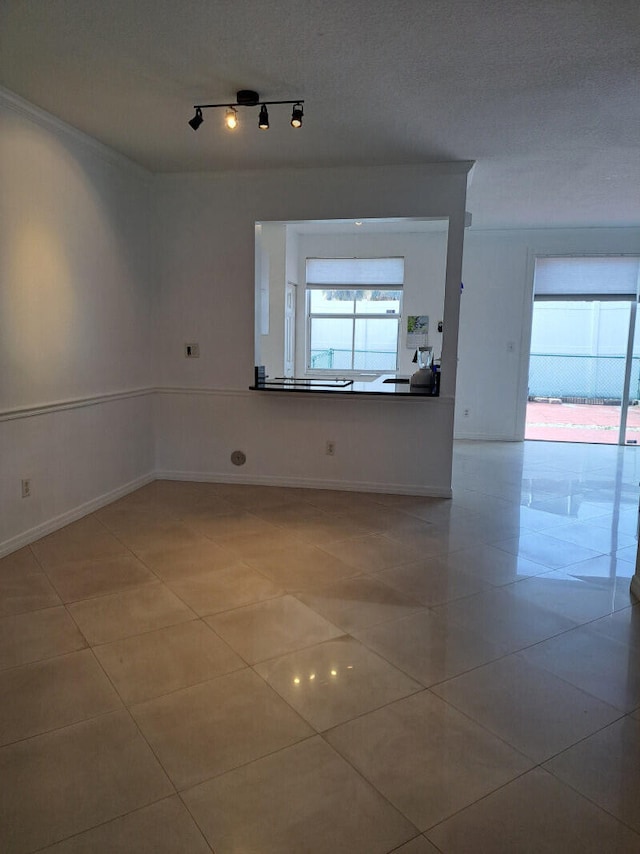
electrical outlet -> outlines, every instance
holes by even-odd
[[[21,482],[21,494],[22,498],[26,498],[31,497],[32,492],[31,491],[31,479],[23,479]]]
[[[192,343],[185,343],[184,347],[185,357],[188,358],[196,358],[200,357],[199,344],[194,342]]]
[[[326,455],[332,456],[335,455],[335,442],[332,440],[327,440],[326,445],[326,449],[325,451]]]
[[[468,418],[470,414],[470,412],[469,408],[465,408],[463,411],[463,416],[464,418]]]

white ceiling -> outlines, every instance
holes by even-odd
[[[640,225],[640,2],[634,0],[313,0],[2,0],[0,7],[0,84],[156,172],[477,160],[468,202],[476,226]],[[241,111],[242,126],[233,134],[221,128],[222,113],[208,110],[197,134],[188,125],[195,103],[233,100],[239,88],[255,88],[265,100],[305,98],[304,126],[296,132],[289,125],[289,107],[271,107],[271,130],[257,131],[257,109]]]

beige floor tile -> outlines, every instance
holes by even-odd
[[[612,531],[610,527],[601,527],[590,522],[573,522],[567,525],[555,526],[549,532],[554,538],[589,548],[602,553],[609,554],[623,547],[637,547],[634,534],[626,534],[616,529]]]
[[[380,575],[374,577],[362,575],[356,577],[340,580],[329,585],[323,585],[312,591],[298,593],[296,597],[347,632],[411,614],[422,609],[421,603],[407,596],[380,580]]]
[[[428,832],[427,836],[442,851],[452,854],[469,854],[469,841],[473,839],[473,850],[487,854],[597,854],[636,854],[640,849],[640,836],[551,776],[540,769],[535,769]]]
[[[211,854],[211,849],[180,799],[175,796],[163,800],[75,836],[67,840],[42,850],[42,854],[107,854]]]
[[[379,707],[423,689],[420,685],[351,638],[344,637],[326,642],[255,666],[255,670],[297,711],[320,732]]]
[[[630,648],[640,649],[640,603],[635,606],[621,610],[593,622],[589,624],[589,630],[603,636],[619,642]]]
[[[637,650],[593,631],[589,626],[581,627],[523,651],[522,655],[532,664],[541,667],[582,690],[625,712],[633,711],[640,703],[640,673]]]
[[[514,655],[479,668],[433,688],[436,694],[534,760],[541,762],[620,717],[619,711],[551,674],[529,664],[520,655]]]
[[[203,536],[200,540],[189,545],[168,549],[148,549],[136,550],[136,554],[140,560],[165,581],[176,580],[196,574],[227,568],[237,562],[238,558],[234,552],[223,548]]]
[[[632,603],[628,579],[620,580],[608,577],[608,566],[604,565],[609,563],[609,556],[604,556],[571,566],[566,570],[557,570],[526,579],[510,587],[515,596],[579,623],[589,622],[619,609],[629,607]]]
[[[44,610],[7,617],[0,619],[0,670],[79,650],[88,645],[64,607],[56,607]]]
[[[173,517],[165,520],[161,519],[145,522],[135,520],[128,529],[121,527],[118,532],[119,539],[130,549],[136,552],[150,550],[175,549],[186,546],[196,545],[202,542],[202,534]]]
[[[222,638],[250,664],[278,656],[340,636],[342,631],[292,596],[283,596],[207,618],[208,622]]]
[[[385,506],[372,502],[365,506],[345,509],[336,514],[341,520],[362,528],[369,532],[383,532],[407,524],[407,515],[401,511],[390,506]]]
[[[392,854],[439,854],[439,850],[433,845],[423,836],[419,836],[399,848],[394,850]]]
[[[162,583],[149,583],[141,587],[119,593],[78,602],[68,605],[69,611],[87,639],[92,644],[104,643],[195,619],[195,613]]]
[[[286,549],[291,550],[296,549],[302,541],[281,527],[271,526],[271,530],[263,533],[242,534],[229,537],[219,537],[215,541],[238,558],[247,560],[261,555],[270,550]]]
[[[476,547],[487,544],[508,539],[519,536],[522,530],[519,519],[506,513],[502,515],[482,514],[474,518],[462,519],[452,519],[445,523],[433,523],[437,526],[447,531],[452,541],[457,541],[471,539],[471,544]]]
[[[289,503],[294,499],[294,490],[284,487],[244,484],[219,484],[215,484],[217,494],[237,507],[251,509],[262,509]]]
[[[500,586],[518,581],[548,571],[547,567],[529,560],[519,555],[509,553],[490,545],[484,544],[479,544],[471,548],[451,552],[446,558],[447,565],[452,569],[461,571],[491,585]]]
[[[75,560],[81,560],[118,555],[126,552],[126,548],[95,516],[87,516],[43,538],[32,544],[31,548],[38,560],[46,570],[60,564]]]
[[[637,795],[640,790],[640,721],[626,717],[597,732],[549,761],[544,767],[561,780],[635,830],[640,833],[640,818]]]
[[[633,563],[620,557],[618,552],[613,554],[601,555],[568,567],[565,571],[574,577],[583,579],[593,583],[598,583],[611,589],[617,583],[625,593],[629,595],[629,585],[635,570],[635,560]],[[628,596],[628,605],[636,601]]]
[[[62,599],[66,603],[119,592],[151,582],[157,581],[157,577],[130,553],[113,557],[83,560],[61,563],[47,571],[48,576]]]
[[[202,533],[199,529],[214,517],[227,515],[236,509],[230,502],[218,497],[211,497],[204,499],[196,498],[171,502],[173,517],[192,529]]]
[[[128,714],[123,711],[71,726],[0,749],[0,778],[3,788],[0,827],[0,849],[4,854],[31,851],[53,843],[172,794],[173,790],[163,771]]]
[[[303,520],[288,523],[287,529],[303,542],[309,545],[317,545],[322,547],[327,544],[350,539],[354,537],[364,536],[370,533],[368,529],[330,514],[323,514],[309,520]]]
[[[61,604],[59,597],[29,548],[25,548],[0,559],[0,616],[4,616],[42,609]]]
[[[27,546],[0,558],[0,579],[6,577],[13,577],[36,572],[42,572],[41,568],[30,547]]]
[[[563,615],[553,612],[535,603],[516,596],[512,589],[516,584],[492,590],[439,606],[434,607],[434,612],[450,624],[459,626],[475,632],[487,640],[499,645],[507,652],[514,652],[576,627],[576,622]]]
[[[399,620],[352,632],[360,641],[409,675],[427,687],[453,677],[502,656],[505,652],[500,646],[485,640],[477,634],[456,626],[452,626],[431,612],[422,611]]]
[[[108,506],[108,508],[127,507],[152,506],[158,499],[158,491],[161,481],[154,480],[147,483],[135,490],[125,495]],[[97,515],[105,509],[104,507],[93,515]]]
[[[453,500],[415,496],[399,495],[376,496],[376,500],[380,501],[386,505],[397,507],[408,515],[421,520],[434,523],[450,521],[454,519],[469,519],[474,518],[476,514],[456,503],[457,489]]]
[[[198,516],[208,516],[231,512],[233,508],[230,503],[217,494],[216,484],[199,483],[191,482],[187,483],[171,481],[159,481],[156,501],[158,505],[164,508],[174,516],[185,521],[193,515]]]
[[[215,775],[221,797],[230,797],[223,782],[262,767],[254,792],[261,801],[245,822],[241,803],[232,798],[229,840],[234,841],[239,816],[256,850],[306,850],[375,851],[352,810],[343,825],[340,786],[325,799],[328,776],[309,783],[293,775],[294,797],[285,791],[277,760],[317,740],[305,717],[328,738],[349,728],[349,748],[370,763],[384,797],[386,785],[420,814],[424,804],[449,816],[442,829],[513,788],[509,757],[519,756],[525,770],[544,759],[556,787],[544,797],[578,798],[599,852],[626,850],[617,822],[636,822],[637,745],[640,722],[640,604],[630,608],[629,583],[636,558],[632,547],[611,539],[611,531],[636,536],[638,479],[635,450],[601,446],[456,442],[453,500],[223,484],[155,482],[37,543],[46,571],[28,547],[0,560],[0,682],[2,696],[17,697],[14,711],[0,707],[0,727],[61,727],[0,749],[0,851],[32,851],[53,844],[60,854],[82,851],[210,850],[175,797],[147,809],[147,805],[171,794],[171,784],[140,799],[125,788],[146,761],[165,780],[136,728],[140,754],[120,750],[128,738],[107,736],[108,755],[98,753],[106,739],[97,734],[95,748],[80,738],[52,760],[48,741],[122,715],[91,711],[96,684],[111,684],[96,659],[86,679],[73,644],[80,638],[49,579],[56,575],[88,597],[66,607],[91,643],[106,643],[113,675],[134,697],[170,691],[134,706],[151,710],[148,723],[178,779],[195,783]],[[475,817],[443,852],[491,851],[572,852],[558,833],[561,811],[550,810],[549,826],[531,818],[531,803],[543,815],[547,808],[527,791],[504,814],[505,834],[477,835]],[[225,644],[172,589],[185,581],[185,593],[216,621],[238,628],[249,611],[255,636],[305,647],[213,679],[218,660],[203,632],[219,651]],[[363,641],[337,636],[316,645],[302,620],[277,619],[276,599],[286,591],[320,617]],[[415,830],[387,846],[396,854],[427,854],[433,844]],[[117,568],[132,542],[149,563],[141,576]],[[269,811],[269,792],[280,793],[308,818],[292,825],[292,810]],[[325,816],[321,803],[338,816],[336,834],[305,833]],[[424,694],[449,715],[404,715]],[[417,549],[418,558],[372,574],[370,570],[408,548]],[[616,545],[616,557],[602,554],[577,562],[582,547],[611,550]],[[397,695],[415,679],[433,690]],[[609,840],[590,821],[603,814],[611,832]],[[2,765],[4,757],[27,755],[22,767]],[[23,674],[18,693],[6,682],[7,674]],[[408,600],[429,608],[402,616]],[[86,723],[62,723],[76,715],[95,714]],[[249,810],[255,788],[242,782]],[[470,807],[472,800],[502,783],[506,784]],[[358,554],[356,566],[334,555]],[[232,555],[219,544],[226,538],[236,547]],[[569,568],[549,571],[561,557]],[[380,553],[382,542],[390,542],[391,556]],[[508,754],[496,761],[496,743]],[[119,786],[120,762],[128,773]],[[305,789],[318,795],[306,802]]]
[[[191,521],[191,525],[200,533],[216,541],[226,538],[240,536],[248,536],[258,534],[266,535],[274,532],[274,526],[255,515],[243,510],[235,510],[231,512]]]
[[[204,623],[199,620],[177,625],[96,647],[94,651],[100,662],[126,704],[136,703],[225,674],[245,666],[244,662]]]
[[[90,718],[121,708],[122,703],[89,649],[59,657],[17,667],[0,673],[0,695],[6,699],[0,706],[0,744],[6,744]]]
[[[443,559],[431,558],[397,567],[377,574],[376,578],[425,605],[431,606],[452,601],[490,589],[489,585],[477,578],[473,574],[457,570],[447,565]]]
[[[441,530],[434,524],[415,520],[409,525],[388,530],[385,535],[391,540],[406,548],[413,550],[415,556],[407,562],[425,558],[429,559],[438,557],[444,559],[448,552],[468,547],[476,543],[468,538],[452,540],[446,529]]]
[[[307,501],[314,506],[327,513],[338,514],[344,511],[373,507],[377,505],[375,494],[359,492],[348,490],[339,490],[309,489]]]
[[[159,526],[176,520],[166,508],[155,503],[141,502],[131,495],[97,511],[94,515],[107,529],[119,539],[131,536],[141,529],[145,529],[149,526]]]
[[[303,851],[315,854],[385,854],[415,834],[415,829],[322,740],[316,738],[294,746],[198,786],[185,794],[185,801],[217,854],[234,854],[239,851],[266,854],[298,854]]]
[[[247,563],[261,572],[290,592],[315,588],[318,584],[327,583],[358,574],[358,570],[323,550],[314,546],[301,544],[292,549],[281,549],[266,551],[260,555],[248,558]]]
[[[527,533],[518,537],[494,543],[495,547],[512,554],[519,555],[526,559],[541,564],[549,569],[560,569],[596,556],[602,552],[576,544],[557,539],[547,533]]]
[[[187,577],[180,580],[172,581],[169,585],[179,598],[186,602],[199,616],[214,614],[281,595],[283,590],[263,575],[243,563],[239,562],[228,568],[216,571]]]
[[[344,724],[326,734],[328,741],[372,783],[398,809],[423,831],[513,779],[531,767],[533,763],[428,691],[424,691]]]
[[[374,573],[416,560],[420,556],[414,549],[387,538],[383,535],[375,534],[370,534],[366,536],[354,538],[334,544],[330,543],[323,546],[324,550],[350,565],[361,572]]]
[[[132,712],[142,731],[178,789],[183,789],[308,737],[314,731],[249,668],[134,706]]]
[[[299,522],[303,522],[315,519],[320,515],[320,511],[315,507],[303,500],[297,500],[295,502],[258,509],[253,511],[256,516],[268,523],[273,525],[287,527],[292,523]]]

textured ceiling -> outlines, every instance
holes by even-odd
[[[155,172],[423,162],[438,160],[477,160],[468,206],[479,226],[640,224],[640,2],[634,0],[353,0],[58,0],[2,0],[0,7],[0,84]],[[232,100],[239,88],[254,88],[267,100],[305,98],[305,121],[300,131],[290,129],[288,107],[271,108],[271,130],[258,132],[256,110],[241,112],[241,126],[233,135],[221,127],[222,115],[210,110],[197,134],[188,125],[194,103]]]

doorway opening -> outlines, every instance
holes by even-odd
[[[525,439],[610,444],[640,444],[640,335],[637,328],[640,320],[637,308],[639,259],[623,257],[536,258]]]

